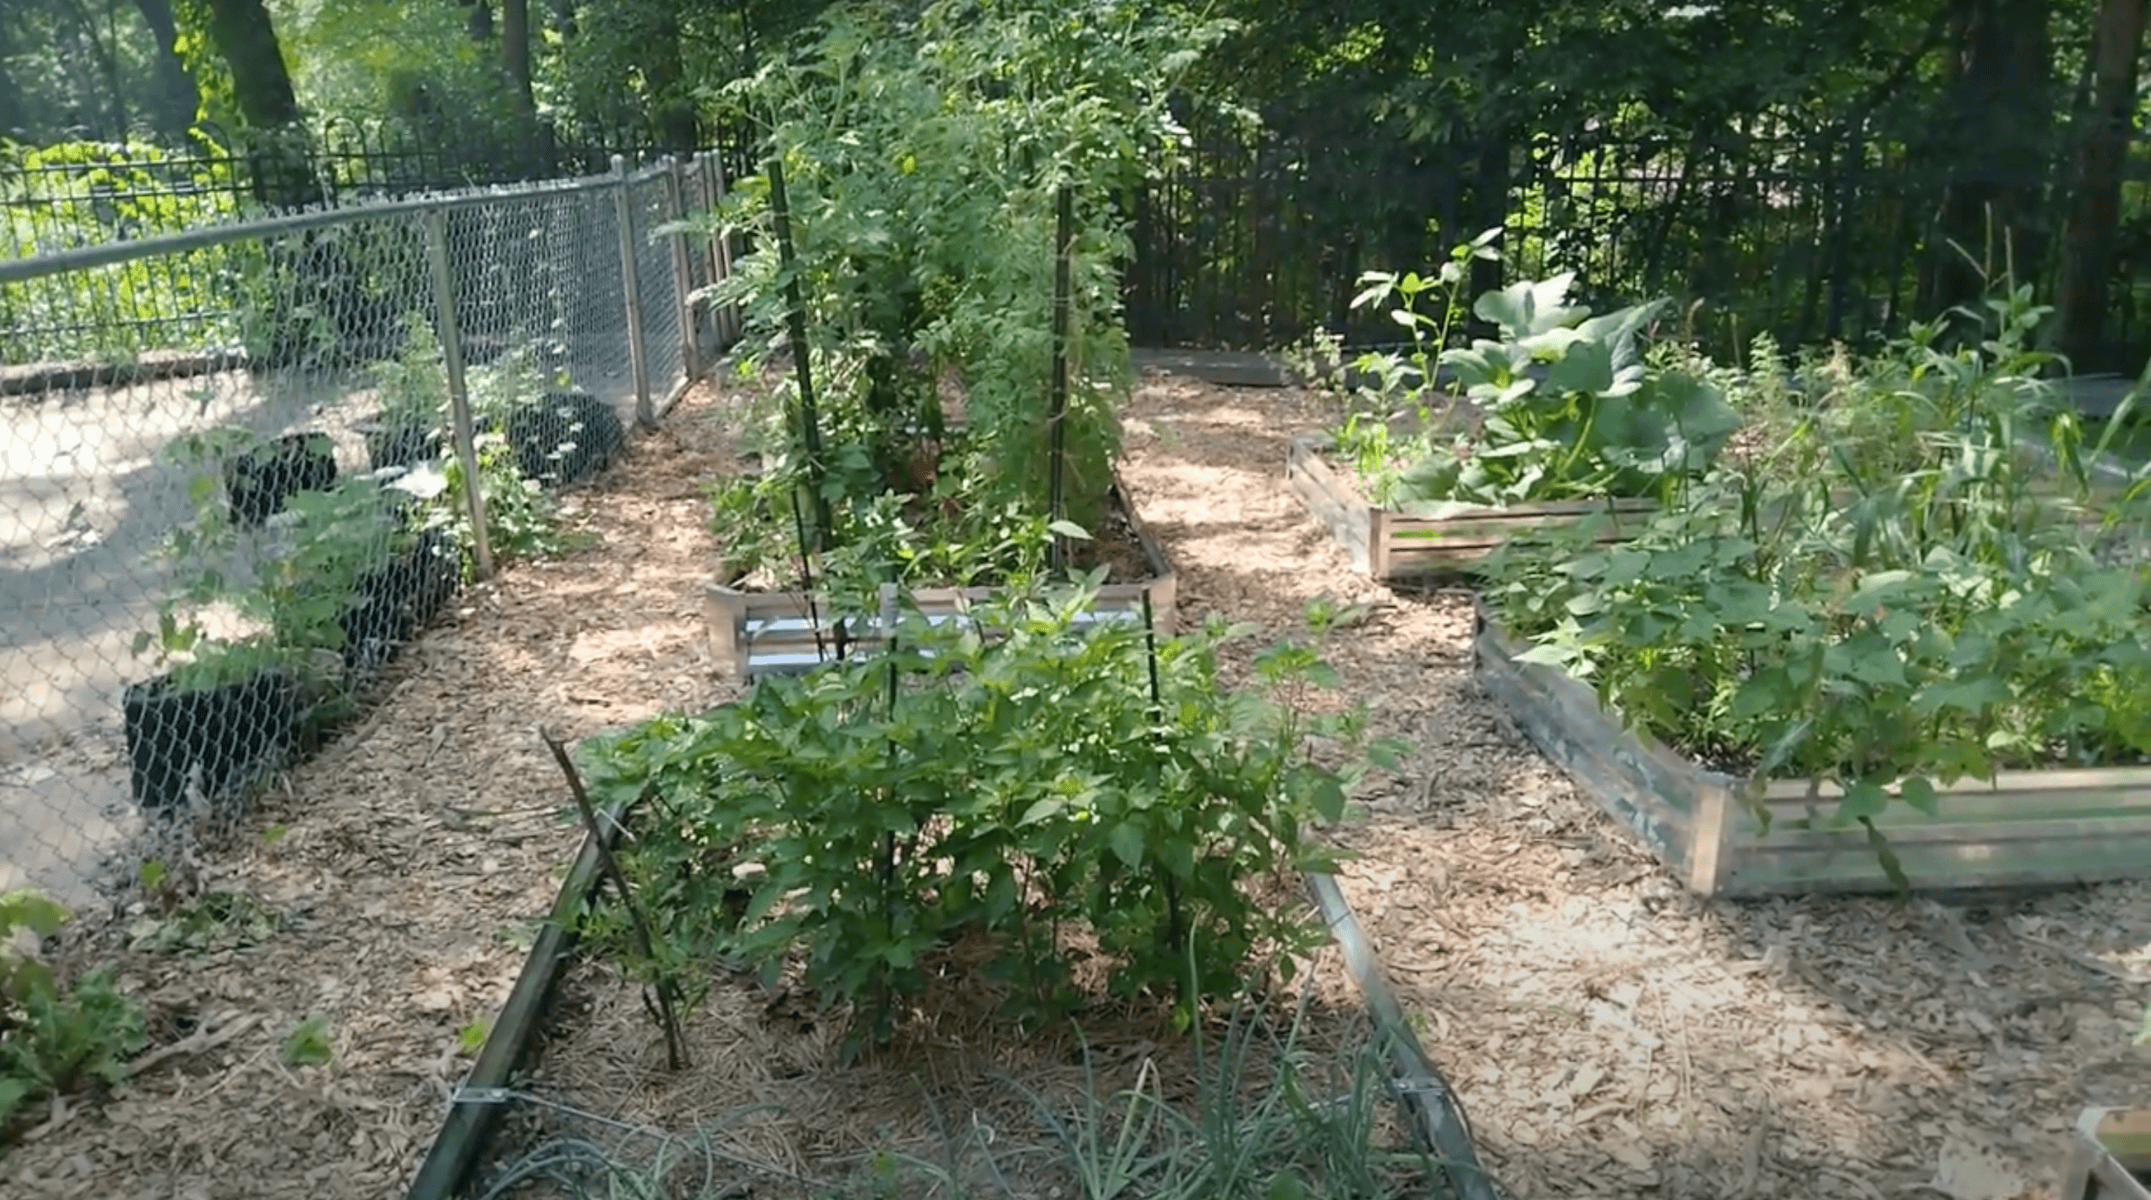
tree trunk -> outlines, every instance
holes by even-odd
[[[531,72],[529,0],[503,0],[501,17],[502,59],[503,69],[511,83],[517,101],[525,118],[535,115],[535,106]]]
[[[13,59],[15,50],[14,37],[6,20],[0,17],[0,137],[21,137],[25,140],[36,140],[25,126],[30,124],[31,114],[22,90],[8,70],[6,65]]]
[[[2132,130],[2138,85],[2137,62],[2147,20],[2147,0],[2101,0],[2093,46],[2093,113],[2077,155],[2074,206],[2068,221],[2059,295],[2060,337],[2062,349],[2077,370],[2093,369],[2100,355],[2108,285],[2118,230],[2122,176]]]
[[[234,102],[245,129],[254,196],[262,203],[281,208],[311,207],[323,203],[327,197],[313,168],[310,143],[272,21],[263,0],[204,0],[208,11],[208,33],[231,72]]]
[[[1954,0],[1957,38],[1941,124],[1947,185],[1931,250],[1937,257],[1925,306],[1933,314],[1976,301],[2014,266],[2023,271],[2040,259],[2050,233],[2041,221],[2041,199],[2048,176],[2053,120],[2050,15],[2047,0]]]
[[[314,165],[311,141],[264,0],[206,0],[209,35],[231,72],[235,105],[242,123],[254,195],[265,204],[287,209],[323,205],[330,198]],[[270,290],[261,300],[268,341],[256,349],[265,365],[293,365],[336,354],[339,342],[345,354],[362,354],[366,334],[388,326],[386,315],[373,311],[353,265],[333,238],[308,233],[291,240],[272,239],[267,247],[272,269]]]
[[[183,138],[193,124],[200,106],[200,94],[196,83],[176,51],[177,28],[169,0],[134,0],[135,5],[155,39],[158,48],[156,60],[158,98],[152,114],[158,129],[168,137]]]
[[[469,8],[467,31],[469,38],[476,42],[485,42],[491,40],[494,35],[494,25],[490,0],[459,0]]]
[[[79,33],[78,50],[94,61],[94,68],[101,80],[104,103],[93,118],[88,111],[82,114],[93,138],[104,140],[122,140],[129,134],[128,94],[115,47],[99,28],[99,15],[79,0],[70,0],[66,7]],[[86,99],[93,103],[97,89],[85,89]],[[67,57],[64,43],[59,52],[63,60]]]

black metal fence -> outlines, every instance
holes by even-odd
[[[1947,177],[1912,156],[1904,142],[1837,126],[1811,135],[1765,129],[1759,123],[1706,137],[1630,136],[1614,130],[1498,148],[1412,154],[1397,146],[1198,128],[1192,158],[1133,202],[1135,237],[1127,294],[1131,333],[1139,345],[1274,348],[1323,329],[1359,342],[1394,342],[1399,332],[1381,313],[1351,312],[1349,302],[1361,269],[1425,270],[1500,215],[1508,279],[1574,269],[1584,290],[1602,302],[1671,294],[1690,306],[1700,336],[1728,348],[1767,330],[1788,344],[1888,335],[1925,313],[1922,287],[1945,259],[1956,255],[1939,223]],[[2151,179],[2140,143],[2131,158],[2101,351],[2089,368],[2136,371],[2151,343]],[[2014,247],[2013,278],[2052,298],[2066,197],[2042,184],[2039,245]],[[2003,252],[1975,245],[1968,250],[2001,265]]]
[[[1239,348],[1278,347],[1324,329],[1358,342],[1395,341],[1396,329],[1380,314],[1349,309],[1361,270],[1428,268],[1456,241],[1499,223],[1509,278],[1569,269],[1599,303],[1670,294],[1683,300],[1703,337],[1728,350],[1767,330],[1789,344],[1880,336],[1928,315],[1921,286],[1953,251],[1940,231],[1946,178],[1914,157],[1903,140],[1836,124],[1796,132],[1758,120],[1709,132],[1635,134],[1618,128],[1489,148],[1416,148],[1343,130],[1297,136],[1191,122],[1195,147],[1187,163],[1130,200],[1135,241],[1125,289],[1132,335],[1137,344]],[[258,211],[246,148],[224,131],[203,127],[187,148],[85,144],[0,150],[0,259],[241,219]],[[332,121],[311,132],[308,151],[324,197],[334,205],[442,189],[601,173],[612,154],[647,162],[655,139],[634,131],[602,144],[563,141],[540,130],[525,138],[460,141],[409,124]],[[2084,368],[2135,371],[2151,348],[2151,171],[2139,143],[2126,184],[2101,350]],[[2042,182],[2044,237],[2015,256],[2014,276],[2051,297],[2066,198]],[[735,134],[714,139],[713,156],[728,180],[756,169],[751,139]]]

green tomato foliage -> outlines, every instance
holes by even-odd
[[[1055,256],[1055,195],[1072,188],[1070,394],[1064,424],[1069,519],[1089,529],[1101,518],[1117,437],[1112,408],[1132,379],[1120,310],[1119,266],[1130,250],[1120,201],[1127,190],[1174,162],[1183,136],[1166,103],[1173,84],[1226,27],[1120,0],[1053,6],[1030,0],[940,0],[907,17],[872,5],[839,6],[822,20],[818,40],[722,94],[728,110],[768,124],[769,153],[782,160],[797,260],[789,278],[780,269],[764,176],[746,178],[710,226],[753,234],[753,248],[715,298],[744,306],[751,350],[786,349],[784,284],[798,283],[823,394],[819,399],[831,442],[844,447],[827,465],[832,492],[920,492],[916,454],[959,420],[971,431],[972,470],[984,504],[1045,512]],[[950,378],[961,384],[961,409],[953,412],[941,389]]]

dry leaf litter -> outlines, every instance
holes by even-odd
[[[1180,574],[1183,621],[1215,614],[1288,633],[1311,595],[1370,605],[1370,616],[1327,646],[1349,693],[1372,704],[1375,727],[1415,745],[1404,772],[1370,786],[1340,877],[1433,1057],[1466,1104],[1484,1161],[1513,1197],[1846,1197],[2053,1198],[2066,1127],[2084,1104],[2140,1104],[2151,1091],[2151,1052],[2130,1043],[2151,986],[2151,886],[2133,883],[1959,903],[1830,898],[1743,903],[1692,898],[1540,757],[1470,683],[1468,596],[1402,593],[1362,578],[1282,484],[1286,441],[1330,416],[1323,401],[1292,389],[1226,389],[1153,373],[1129,406],[1126,480]],[[0,1165],[9,1197],[385,1196],[405,1187],[466,1067],[456,1031],[499,1008],[577,836],[557,819],[559,782],[535,730],[549,722],[576,736],[729,696],[708,663],[698,606],[712,554],[700,485],[730,468],[714,391],[700,387],[578,506],[599,547],[507,571],[404,656],[371,718],[283,781],[242,834],[196,866],[198,886],[244,890],[281,917],[261,945],[194,956],[133,950],[119,957],[164,1046],[113,1096],[60,1111]],[[741,982],[696,1017],[697,1070],[662,1082],[661,1051],[633,990],[586,963],[531,1086],[588,1089],[613,1119],[680,1126],[680,1113],[732,1114],[771,1095],[806,1101],[816,1137],[738,1117],[756,1159],[792,1170],[901,1139],[897,1116],[924,1108],[1015,1121],[1008,1090],[980,1090],[989,1066],[1049,1092],[1085,1085],[1064,1037],[1012,1042],[968,1002],[918,1014],[892,1056],[834,1072],[834,1029]],[[1099,1025],[1106,1082],[1187,1079],[1176,1040],[1132,1014]],[[1357,1029],[1332,960],[1313,975],[1319,1039],[1338,1045]],[[328,1067],[285,1067],[282,1038],[312,1014],[328,1017],[335,1057]]]

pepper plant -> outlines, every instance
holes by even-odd
[[[1158,641],[1129,623],[1076,626],[1095,595],[1083,587],[1050,589],[993,606],[963,630],[905,620],[892,652],[763,682],[743,700],[697,717],[666,715],[585,751],[585,765],[599,798],[646,800],[621,860],[660,933],[652,962],[625,934],[624,914],[610,905],[593,913],[591,931],[640,973],[689,979],[715,961],[740,958],[774,975],[793,964],[825,1002],[855,1005],[854,1037],[886,1037],[902,1002],[926,986],[945,950],[966,939],[992,948],[988,970],[1019,1017],[1047,1020],[1078,1004],[1070,969],[1081,956],[1103,955],[1116,993],[1171,998],[1184,1018],[1203,996],[1237,994],[1249,970],[1291,972],[1292,956],[1320,941],[1301,906],[1261,899],[1253,885],[1330,864],[1313,828],[1341,818],[1352,781],[1389,748],[1367,745],[1359,711],[1304,715],[1276,695],[1302,681],[1335,681],[1307,643],[1281,643],[1256,660],[1270,693],[1230,693],[1219,682],[1214,650],[1234,629]],[[1307,748],[1314,738],[1347,750],[1345,766],[1319,766]]]

